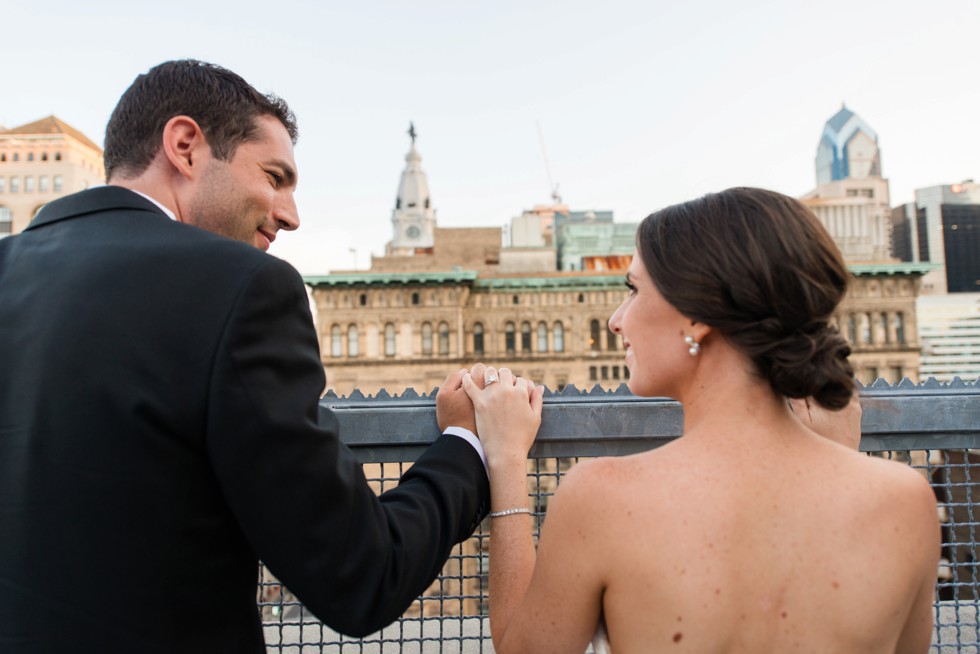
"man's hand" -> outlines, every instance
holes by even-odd
[[[861,419],[862,411],[858,396],[856,392],[848,405],[840,410],[834,411],[821,407],[813,398],[793,399],[788,400],[790,407],[800,421],[816,433],[828,439],[854,450],[858,450],[861,437]]]
[[[485,367],[482,363],[478,363],[469,370],[463,369],[449,375],[439,389],[436,400],[437,421],[441,432],[445,432],[446,428],[451,426],[462,427],[477,435],[475,412],[472,402],[462,386],[463,376],[468,372],[478,379],[481,386]]]

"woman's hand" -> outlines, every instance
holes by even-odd
[[[488,465],[492,473],[496,466],[525,461],[541,422],[543,387],[537,387],[527,379],[514,376],[508,368],[502,368],[498,371],[490,365],[484,373],[482,389],[469,373],[463,376],[462,386],[475,407],[477,432],[486,452]]]

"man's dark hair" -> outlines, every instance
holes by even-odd
[[[105,139],[104,160],[107,178],[111,179],[114,175],[135,176],[144,172],[159,151],[164,126],[172,117],[185,115],[195,120],[201,128],[214,156],[225,161],[230,160],[239,145],[255,137],[257,130],[256,118],[267,115],[275,117],[284,125],[294,145],[298,135],[295,117],[285,102],[276,96],[262,94],[233,72],[215,64],[188,59],[165,62],[138,76],[121,97],[108,122]]]

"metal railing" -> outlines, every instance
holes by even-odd
[[[926,475],[934,489],[943,529],[943,561],[937,573],[937,599],[932,653],[966,652],[979,654],[980,576],[977,545],[980,524],[980,386],[977,381],[941,383],[932,380],[916,385],[906,379],[893,387],[882,380],[862,390],[862,451],[902,461]],[[457,546],[439,578],[394,625],[364,639],[345,638],[324,626],[261,567],[259,573],[258,597],[269,652],[288,654],[326,653],[335,654],[369,653],[492,652],[487,614],[488,525],[486,521],[468,541]],[[543,422],[528,464],[528,485],[537,531],[562,475],[581,458],[628,454],[657,447],[681,435],[683,415],[680,404],[666,399],[634,397],[624,386],[610,393],[597,387],[586,393],[570,387],[559,393],[546,393]],[[397,397],[383,391],[371,399],[356,392],[344,399],[329,393],[321,402],[322,410],[332,410],[339,420],[343,440],[356,451],[372,484],[380,492],[396,484],[407,463],[415,459],[437,435],[433,395],[420,395],[410,389]]]

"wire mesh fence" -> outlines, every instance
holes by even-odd
[[[893,387],[881,382],[863,390],[862,449],[870,455],[894,459],[912,467],[929,480],[934,491],[942,529],[942,559],[937,575],[932,653],[980,653],[978,622],[980,611],[980,575],[977,558],[977,538],[980,527],[980,405],[980,390],[975,383],[927,384],[915,385],[906,381]],[[492,652],[488,615],[489,521],[485,521],[470,539],[456,547],[438,579],[419,597],[396,623],[364,639],[344,637],[323,625],[265,569],[260,566],[257,599],[264,626],[268,651],[285,654],[371,654],[449,652],[468,653]],[[528,464],[528,489],[535,533],[540,530],[550,500],[565,473],[581,459],[599,455],[620,455],[654,447],[680,435],[683,420],[678,404],[664,400],[635,398],[624,391],[582,393],[573,388],[546,398],[546,418]],[[378,493],[394,486],[411,461],[428,444],[423,437],[405,439],[404,434],[431,434],[435,424],[433,400],[410,391],[399,398],[327,397],[323,406],[336,412],[346,440],[361,457],[369,481]]]

